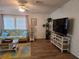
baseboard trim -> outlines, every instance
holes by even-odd
[[[71,54],[77,59],[79,59],[79,57],[75,55],[71,52],[69,53]]]
[[[36,38],[36,40],[42,40],[46,38],[44,38]]]

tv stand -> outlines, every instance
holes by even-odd
[[[69,51],[70,41],[70,37],[65,36],[61,36],[53,32],[51,34],[51,41],[50,39],[51,43],[52,43],[62,51],[60,52]]]

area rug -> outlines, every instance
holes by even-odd
[[[29,43],[24,44],[22,43],[23,44],[18,44],[18,50],[16,51],[8,51],[4,53],[3,54],[1,57],[1,59],[14,59],[21,58],[30,57],[31,55],[31,44]]]

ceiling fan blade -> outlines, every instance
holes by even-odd
[[[19,1],[17,2],[21,4],[25,4],[29,1],[25,0],[16,0]]]

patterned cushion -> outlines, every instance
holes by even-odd
[[[2,37],[5,38],[9,35],[9,33],[5,31],[3,32],[2,33]]]
[[[21,36],[28,37],[28,31],[26,30],[4,30],[9,33],[9,36]]]

